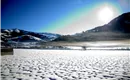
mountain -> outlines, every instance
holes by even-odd
[[[107,40],[115,40],[126,39],[130,39],[130,12],[126,13],[125,13],[117,17],[109,22],[109,23],[102,26],[99,26],[94,28],[90,30],[84,31],[81,33],[77,33],[74,35],[67,35],[61,36],[54,40],[55,41],[92,41]]]
[[[101,32],[105,31],[110,32],[117,32],[126,33],[130,33],[130,12],[126,13],[125,13],[119,16],[111,21],[107,24],[102,26],[97,27],[91,30],[88,31],[90,32]]]
[[[34,42],[38,41],[47,42],[51,41],[59,37],[61,35],[57,34],[49,33],[43,33],[33,32],[17,29],[1,29],[1,41],[4,42],[12,41],[13,42]]]
[[[125,13],[117,17],[109,22],[109,23],[102,26],[99,26],[94,28],[90,30],[84,31],[81,33],[77,33],[74,35],[62,35],[62,36],[58,34],[47,33],[43,33],[33,32],[17,29],[1,29],[1,42],[9,42],[7,41],[22,42],[41,41],[45,42],[56,41],[91,41],[108,40],[115,40],[126,39],[130,39],[130,12],[126,13]]]

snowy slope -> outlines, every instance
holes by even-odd
[[[11,41],[17,41],[15,42],[19,41],[23,42],[30,41],[42,41],[46,42],[51,41],[59,37],[60,35],[59,34],[45,33],[41,33],[28,31],[17,29],[1,29],[1,40],[6,42]]]

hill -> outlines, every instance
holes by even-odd
[[[74,35],[65,35],[61,36],[54,40],[55,41],[97,41],[104,40],[102,41],[107,40],[117,40],[126,39],[130,39],[130,12],[126,13],[125,13],[117,17],[109,22],[109,23],[102,26],[99,26],[94,28],[90,30],[85,31],[81,33],[77,33]]]
[[[1,42],[10,42],[8,41],[12,42],[10,41],[15,42],[38,42],[36,41],[48,42],[53,40],[59,37],[60,35],[59,34],[45,33],[41,33],[28,31],[17,29],[1,29]]]

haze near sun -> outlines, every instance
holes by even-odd
[[[103,22],[106,23],[107,23],[111,20],[113,19],[114,15],[114,11],[109,7],[103,7],[103,8],[99,10],[98,15],[98,19]]]

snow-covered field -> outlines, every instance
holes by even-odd
[[[100,50],[102,51],[96,50],[88,50],[84,51],[82,50],[48,50],[20,49],[14,49],[14,55],[7,55],[0,57],[2,58],[1,71],[1,79],[4,80],[130,80],[130,51],[108,51]]]

